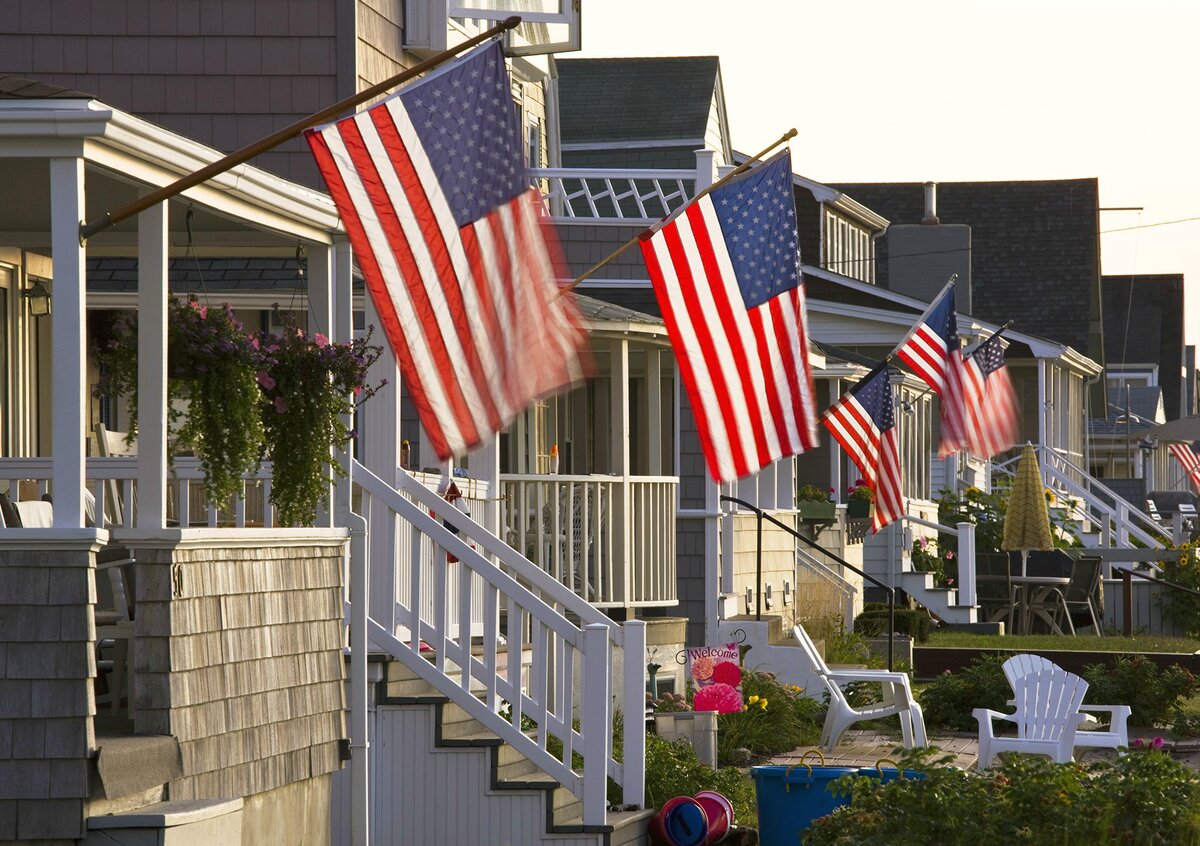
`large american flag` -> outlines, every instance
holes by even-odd
[[[571,297],[556,298],[555,243],[537,190],[529,187],[523,163],[521,135],[500,45],[493,41],[357,115],[305,133],[344,224],[374,304],[434,450],[443,459],[462,454],[504,429],[533,399],[561,390],[584,377],[586,331]]]
[[[873,531],[877,531],[904,514],[900,460],[894,410],[894,400],[886,362],[879,365],[855,385],[824,413],[823,423],[854,462],[868,487],[874,492],[873,509]]]
[[[1004,348],[998,331],[977,347],[965,360],[963,371],[963,385],[966,427],[966,441],[968,449],[977,456],[986,459],[1013,446],[1018,438],[1019,412],[1015,392],[1005,364]]]
[[[896,354],[922,378],[939,397],[941,410],[941,438],[939,455],[945,456],[962,449],[966,442],[966,427],[963,391],[962,356],[960,350],[953,281],[951,281],[931,304],[896,350]]]
[[[1170,452],[1179,462],[1194,486],[1200,490],[1200,459],[1191,445],[1184,443],[1169,443],[1168,448]]]
[[[801,275],[790,157],[786,150],[689,204],[676,218],[644,236],[641,247],[692,406],[711,475],[720,483],[751,474],[777,459],[805,451],[816,445],[816,414],[808,354],[804,293]]]

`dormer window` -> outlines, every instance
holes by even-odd
[[[505,52],[509,56],[546,54],[579,50],[581,45],[580,22],[580,0],[405,0],[405,46],[409,49],[440,51],[455,42],[470,37],[512,15],[520,15],[523,23],[506,35]]]

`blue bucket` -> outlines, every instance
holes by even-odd
[[[761,846],[798,846],[800,835],[810,827],[812,821],[848,804],[849,796],[836,795],[830,790],[831,783],[842,776],[861,772],[857,767],[810,766],[802,764],[788,767],[777,765],[751,767],[750,773],[755,782],[759,827],[759,839]]]
[[[878,779],[885,783],[896,781],[900,779],[913,780],[925,779],[925,772],[907,769],[902,772],[894,767],[865,767],[858,770],[858,775]]]

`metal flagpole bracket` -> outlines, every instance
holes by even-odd
[[[515,15],[507,18],[495,26],[416,65],[409,69],[277,131],[167,185],[149,193],[91,222],[80,222],[80,244],[84,246],[89,237],[140,213],[222,173],[301,134],[304,130],[329,121],[346,111],[430,70],[470,48],[503,34],[519,25],[521,18]]]

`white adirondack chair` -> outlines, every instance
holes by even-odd
[[[922,710],[912,693],[908,677],[905,673],[871,669],[831,670],[802,626],[797,624],[793,631],[813,673],[820,676],[829,694],[830,700],[820,744],[825,751],[833,751],[845,731],[856,722],[878,719],[890,715],[899,715],[904,747],[909,748],[928,745]],[[851,683],[876,683],[881,685],[883,701],[857,709],[849,703],[841,686]]]
[[[1005,714],[988,709],[974,709],[973,714],[979,725],[979,768],[989,767],[998,753],[1008,751],[1047,755],[1060,764],[1074,761],[1073,752],[1077,730],[1081,718],[1080,707],[1089,685],[1083,678],[1052,665],[1050,669],[1035,670],[1018,677],[1014,689],[1015,714]],[[995,736],[993,720],[1003,720],[1016,724],[1016,737]]]
[[[1076,747],[1121,749],[1129,746],[1127,723],[1131,713],[1130,705],[1101,705],[1085,703],[1074,742]],[[1030,673],[1060,668],[1048,659],[1038,655],[1024,653],[1013,656],[1003,663],[1003,672],[1015,692],[1020,678]],[[1099,720],[1092,715],[1093,711],[1109,714],[1109,725],[1107,729],[1098,729]],[[1009,704],[1016,704],[1011,699]]]

